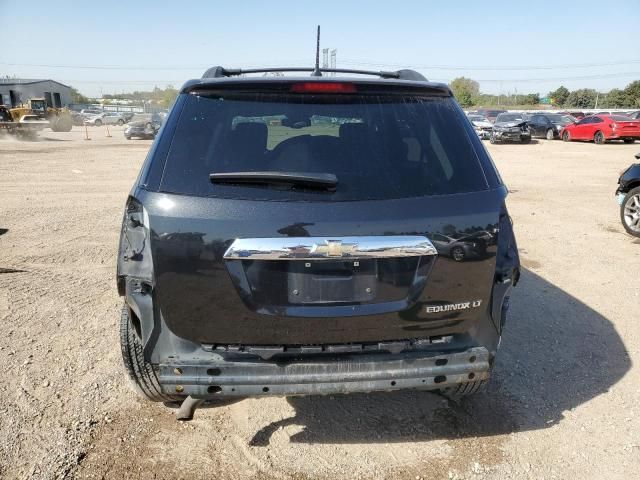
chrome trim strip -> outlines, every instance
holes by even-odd
[[[224,259],[277,260],[302,260],[307,259],[320,260],[383,258],[424,256],[437,254],[436,249],[426,236],[351,236],[349,237],[293,237],[236,239],[224,254]]]

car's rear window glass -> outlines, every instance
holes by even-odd
[[[506,122],[517,121],[521,121],[524,119],[523,118],[522,114],[499,114],[496,119],[496,122]]]
[[[632,120],[630,116],[619,114],[617,115],[611,115],[611,119],[615,121],[627,121]]]
[[[338,201],[398,198],[480,191],[488,188],[482,169],[458,109],[450,98],[388,95],[326,95],[225,92],[214,94],[188,95],[179,118],[166,162],[161,184],[162,191],[193,195],[259,199],[323,200]],[[212,184],[208,175],[213,173],[249,171],[324,173],[334,174],[338,180],[336,191],[310,191],[302,188]]]

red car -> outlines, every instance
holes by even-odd
[[[593,141],[597,144],[602,144],[609,140],[622,140],[626,143],[632,143],[636,140],[640,140],[640,121],[623,115],[609,114],[611,115],[596,115],[588,116],[577,122],[566,126],[561,130],[560,135],[564,141],[579,140]]]
[[[585,118],[586,115],[583,112],[579,111],[565,111],[563,112],[558,112],[559,115],[569,115],[574,117],[580,120],[581,119]]]

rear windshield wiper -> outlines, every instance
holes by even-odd
[[[335,191],[338,182],[337,178],[334,174],[324,173],[300,172],[270,171],[247,171],[243,172],[210,173],[210,179],[212,183],[221,184],[240,184],[263,185],[275,185],[292,186],[322,189],[329,191]]]

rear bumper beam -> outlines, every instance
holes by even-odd
[[[182,363],[177,359],[159,365],[159,380],[164,393],[189,395],[195,398],[266,396],[320,395],[359,392],[398,390],[411,388],[436,389],[488,378],[490,373],[489,352],[485,347],[475,347],[462,352],[453,353],[415,352],[400,354],[383,354],[336,356],[329,359],[274,361],[202,362],[190,361]]]

